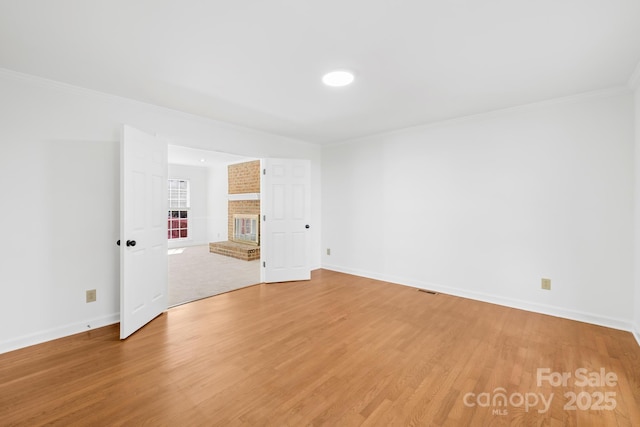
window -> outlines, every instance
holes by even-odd
[[[190,195],[189,180],[168,179],[168,239],[184,239],[188,238],[189,229],[188,225],[190,204]]]

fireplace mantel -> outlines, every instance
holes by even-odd
[[[255,200],[260,200],[260,193],[239,193],[237,194],[228,194],[228,200],[231,201]]]

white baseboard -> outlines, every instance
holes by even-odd
[[[632,333],[634,336],[639,346],[640,346],[640,325],[636,323],[635,322],[632,326]]]
[[[475,300],[523,310],[593,324],[610,328],[632,332],[640,346],[640,328],[633,326],[632,322],[622,319],[613,318],[575,310],[535,303],[483,293],[454,288],[437,284],[418,281],[411,279],[375,273],[333,265],[323,265],[324,269],[345,273],[387,282],[429,290],[451,295]]]
[[[631,332],[640,347],[640,325],[626,321],[558,307],[539,304],[481,293],[472,292],[440,285],[368,272],[334,265],[326,265],[312,268],[312,270],[320,268],[398,284],[436,291],[442,293],[495,304],[524,310],[598,325]],[[0,354],[90,330],[114,324],[120,322],[120,314],[115,314],[96,318],[48,330],[6,341],[0,343]]]
[[[60,327],[13,339],[8,341],[0,342],[0,354],[60,338],[117,323],[120,321],[120,314],[114,314],[92,319],[85,320],[85,321],[67,325]]]

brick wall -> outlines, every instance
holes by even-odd
[[[255,161],[230,165],[228,167],[228,194],[254,193],[260,193],[260,160]]]
[[[230,165],[229,164],[228,169],[229,194],[256,193],[260,193],[260,160],[243,163]],[[243,200],[241,201],[228,201],[228,231],[229,239],[233,238],[233,214],[260,214],[260,200]]]

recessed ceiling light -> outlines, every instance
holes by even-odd
[[[205,162],[206,161],[203,157],[202,159],[201,157],[200,162]]]
[[[324,75],[322,79],[323,83],[328,86],[337,87],[346,86],[350,84],[354,81],[354,75],[352,72],[345,70],[335,70]]]

